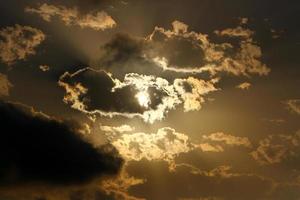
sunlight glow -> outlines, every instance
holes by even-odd
[[[138,102],[140,105],[141,106],[147,108],[149,107],[150,101],[150,97],[147,91],[142,91],[138,93],[134,96],[137,98]]]

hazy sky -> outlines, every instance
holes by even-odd
[[[7,200],[231,200],[300,200],[300,194],[300,44],[300,2],[292,0],[288,2],[273,0],[189,0],[185,1],[173,0],[150,1],[142,0],[12,0],[0,2],[0,199]]]

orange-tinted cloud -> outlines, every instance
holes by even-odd
[[[76,25],[81,27],[82,28],[90,28],[96,30],[103,30],[112,28],[116,26],[116,23],[112,17],[108,15],[105,11],[102,11],[94,13],[89,13],[85,15],[80,14],[80,13],[76,7],[72,8],[68,8],[64,6],[58,6],[47,4],[46,3],[41,5],[41,6],[37,8],[32,8],[28,7],[24,10],[29,13],[35,13],[39,15],[46,21],[50,22],[51,20],[54,16],[58,16],[66,25]]]
[[[146,38],[148,42],[153,42],[163,50],[159,53],[162,55],[146,55],[156,63],[160,67],[164,70],[183,73],[201,73],[208,72],[214,75],[220,72],[225,72],[233,74],[237,76],[243,75],[248,76],[255,74],[262,75],[268,75],[270,70],[261,60],[262,54],[261,49],[253,40],[253,36],[254,32],[248,29],[239,26],[235,28],[231,28],[215,31],[215,34],[221,37],[234,37],[240,40],[237,46],[229,42],[223,43],[214,43],[210,41],[208,35],[192,31],[188,31],[188,25],[182,22],[174,21],[172,24],[173,28],[170,30],[160,27],[155,27],[154,31]],[[175,64],[169,63],[169,59],[164,54],[164,46],[169,42],[174,40],[190,42],[193,49],[198,49],[198,64],[194,64],[194,66],[188,66],[186,67]],[[178,48],[177,54],[182,53]]]
[[[11,27],[7,27],[0,30],[0,35],[2,39],[0,39],[0,60],[4,63],[10,65],[14,63],[18,60],[25,60],[28,56],[36,54],[36,49],[38,45],[45,40],[46,36],[42,31],[32,27],[28,26],[22,26],[17,24],[17,25]]]
[[[3,96],[9,96],[9,92],[12,87],[13,87],[12,83],[8,80],[7,76],[1,73],[0,74],[0,97]]]

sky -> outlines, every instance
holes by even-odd
[[[300,56],[300,2],[296,0],[285,1],[273,0],[188,0],[184,1],[172,0],[151,1],[141,0],[12,0],[0,1],[0,199],[7,200],[241,200],[300,200]]]

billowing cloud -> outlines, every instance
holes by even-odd
[[[279,163],[288,158],[290,158],[294,156],[298,156],[295,153],[299,151],[300,141],[300,134],[299,130],[296,134],[290,135],[270,135],[259,142],[259,145],[255,151],[251,152],[252,157],[261,164],[266,165]]]
[[[134,128],[127,125],[123,125],[119,127],[101,126],[101,127],[111,144],[115,146],[126,161],[140,161],[144,159],[151,161],[166,161],[169,165],[170,170],[174,170],[178,164],[174,160],[181,154],[187,153],[195,150],[199,150],[199,152],[213,152],[217,153],[224,152],[227,147],[242,147],[251,148],[252,146],[248,138],[235,136],[221,132],[204,135],[196,142],[192,141],[190,137],[186,134],[178,132],[174,129],[169,127],[165,127],[158,129],[156,133],[150,132],[152,133],[134,131]]]
[[[252,37],[255,32],[240,26],[219,31],[215,31],[216,35],[223,38],[229,37],[233,37],[239,40],[238,44],[228,43],[214,43],[209,40],[208,35],[192,31],[188,31],[188,25],[178,21],[174,21],[172,24],[173,28],[171,30],[167,30],[161,27],[155,27],[154,32],[147,37],[147,41],[155,44],[159,49],[157,55],[154,50],[151,55],[144,55],[151,59],[160,67],[164,70],[185,73],[199,73],[208,72],[214,75],[219,72],[227,72],[238,76],[243,75],[248,76],[252,74],[266,75],[271,71],[268,67],[260,61],[262,55],[261,48],[254,42]],[[193,58],[183,55],[186,51],[186,48],[190,49],[188,55],[191,56],[195,55],[195,63],[189,63]],[[176,62],[176,59],[181,57],[182,55],[181,63]],[[187,62],[183,62],[184,58]],[[176,46],[172,44],[177,43]]]
[[[7,27],[0,30],[0,60],[4,63],[10,65],[14,63],[18,60],[23,60],[27,58],[28,56],[37,54],[36,53],[36,48],[39,44],[45,40],[45,34],[41,31],[35,28],[33,28],[29,26],[22,26],[17,24],[17,25],[11,27]]]
[[[216,83],[220,80],[218,79],[213,79],[209,82],[203,80],[199,80],[195,78],[191,77],[190,77],[186,79],[175,79],[174,82],[175,89],[176,89],[183,100],[184,108],[185,112],[191,111],[200,110],[201,108],[202,103],[205,101],[203,97],[206,94],[212,91],[216,91],[217,90],[214,85]]]
[[[242,90],[247,90],[251,87],[251,83],[247,82],[244,82],[240,84],[235,87]]]
[[[40,113],[21,105],[0,102],[0,118],[1,122],[0,143],[0,159],[1,157],[0,180],[1,184],[5,185],[40,182],[51,184],[75,184],[84,182],[105,175],[114,175],[118,173],[123,163],[116,150],[110,145],[95,147],[81,138],[75,128],[79,126],[77,124],[69,126],[64,122],[59,121]]]
[[[181,153],[187,152],[191,150],[192,146],[187,135],[177,132],[174,129],[167,127],[158,130],[157,133],[146,133],[140,132],[129,134],[124,134],[119,137],[120,138],[113,141],[112,140],[112,144],[118,149],[120,153],[126,160],[131,161],[138,161],[143,159],[152,160],[165,160],[171,164],[176,156]]]
[[[26,8],[25,11],[31,13],[35,13],[41,16],[43,20],[50,22],[52,18],[56,16],[60,18],[66,25],[76,25],[81,27],[82,28],[90,28],[96,30],[103,30],[112,28],[116,26],[116,23],[112,17],[108,15],[105,11],[102,11],[94,13],[89,13],[84,15],[80,14],[80,13],[76,7],[72,8],[68,8],[64,6],[57,6],[44,3],[37,8],[33,8],[29,7]]]
[[[13,87],[12,83],[8,80],[7,76],[1,73],[0,74],[0,97],[3,96],[9,96],[9,92],[12,87]]]
[[[284,103],[286,104],[288,109],[293,112],[297,114],[300,114],[300,99],[289,99],[291,100],[288,100]]]
[[[199,110],[205,101],[204,96],[211,92],[216,91],[215,83],[217,83],[219,79],[214,79],[207,81],[190,77],[183,79],[175,79],[172,84],[168,80],[150,75],[142,75],[134,73],[126,74],[123,81],[112,77],[112,75],[103,71],[97,71],[90,68],[84,68],[72,74],[67,72],[60,77],[59,84],[65,89],[66,93],[64,97],[64,102],[69,104],[73,108],[83,112],[94,118],[98,115],[109,117],[120,116],[131,118],[136,117],[140,117],[146,122],[152,123],[158,120],[164,119],[168,111],[173,109],[182,103],[185,111],[194,111]]]

